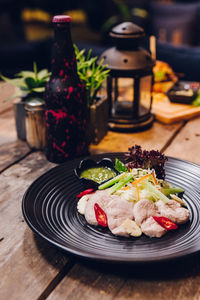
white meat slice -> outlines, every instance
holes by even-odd
[[[133,212],[135,220],[135,222],[139,225],[140,225],[148,218],[152,216],[157,216],[159,215],[158,210],[155,204],[151,201],[144,199],[145,200],[141,200],[134,205]]]
[[[106,191],[97,191],[94,193],[87,195],[89,196],[89,200],[87,202],[85,209],[85,216],[86,220],[89,224],[97,226],[98,224],[98,223],[96,219],[94,208],[94,204],[97,203],[105,212],[105,206],[107,201],[107,197],[110,197],[106,194],[108,194],[108,190],[104,190]]]
[[[94,204],[98,202],[99,205],[104,211],[106,213],[108,222],[108,226],[112,233],[116,235],[127,236],[129,236],[122,225],[123,222],[127,219],[133,219],[133,206],[134,204],[123,199],[119,196],[115,195],[109,195],[109,190],[104,190],[106,191],[97,191],[94,193],[89,195],[89,199],[86,205],[85,212],[85,216],[86,220],[89,224],[97,226],[98,224],[97,220],[96,219],[94,208]]]
[[[134,206],[133,202],[130,202],[125,200],[119,196],[115,195],[110,195],[107,199],[107,201],[105,209],[107,216],[108,222],[108,226],[112,233],[114,234],[127,236],[127,234],[124,229],[120,228],[122,229],[117,230],[118,227],[122,225],[123,222],[127,219],[133,219],[133,206]],[[120,232],[121,230],[125,233],[123,234],[118,234],[115,232]]]
[[[169,219],[173,222],[178,224],[182,224],[187,222],[189,218],[189,210],[185,208],[181,207],[181,204],[174,200],[168,200],[170,201],[166,204],[161,200],[159,200],[156,204],[156,205],[161,216],[167,217]]]
[[[89,201],[89,196],[87,195],[85,195],[81,197],[78,202],[77,205],[78,212],[83,215],[85,215],[85,210],[87,203],[88,199]]]
[[[165,234],[166,232],[166,230],[156,222],[153,218],[154,217],[149,217],[142,223],[141,228],[142,232],[146,235],[150,237],[155,237],[159,238]]]

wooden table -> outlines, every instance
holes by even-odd
[[[46,299],[50,300],[75,299],[85,299],[89,300],[98,299],[108,300],[113,299],[155,299],[200,299],[200,256],[196,256],[168,264],[141,266],[107,266],[81,260],[77,257],[72,257],[68,254],[63,253],[46,242],[32,232],[24,221],[21,209],[22,196],[30,184],[40,175],[55,165],[48,162],[42,153],[30,151],[26,144],[16,139],[12,109],[6,109],[0,116],[0,168],[1,172],[0,217],[0,263],[1,267],[0,274],[0,300],[19,300]],[[168,155],[184,159],[200,164],[200,117],[187,122],[182,122],[169,126],[155,122],[152,128],[145,132],[126,134],[109,132],[99,145],[91,145],[91,154],[116,151],[126,151],[129,146],[139,144],[146,149],[158,149]]]

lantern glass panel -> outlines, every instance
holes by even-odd
[[[152,86],[152,75],[147,75],[149,76],[141,77],[140,80],[140,86],[139,90],[140,96],[139,94],[140,103],[143,105],[140,105],[139,110],[139,116],[145,115],[146,114],[150,112],[151,106],[151,100],[152,94],[151,96]]]
[[[122,115],[126,118],[131,118],[132,116],[132,111],[134,99],[134,78],[130,78],[112,77],[112,98],[111,96],[112,102],[112,115],[115,116],[120,116]]]
[[[131,102],[134,100],[134,95],[133,90],[134,84],[134,79],[132,78],[118,78],[118,101],[122,101],[125,100]]]

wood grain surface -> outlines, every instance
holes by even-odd
[[[187,259],[177,262],[158,265],[149,265],[140,267],[128,265],[125,268],[120,265],[116,266],[109,265],[111,266],[85,263],[79,263],[74,266],[68,274],[54,290],[47,299],[50,300],[57,300],[70,299],[75,300],[80,298],[86,300],[91,300],[95,299],[100,300],[109,300],[113,299],[122,300],[126,299],[130,300],[134,299],[141,300],[148,300],[161,299],[165,300],[174,299],[180,300],[193,299],[199,299],[200,287],[199,289],[200,279],[200,262],[199,255],[191,259]]]
[[[7,100],[10,96],[14,94],[16,90],[16,88],[10,84],[6,83],[2,81],[0,81],[0,115],[4,113],[12,108],[12,105],[14,100]]]
[[[21,209],[21,204],[23,195],[30,184],[35,179],[54,165],[47,162],[45,156],[39,153],[33,153],[20,162],[12,166],[0,175],[1,188],[0,201],[0,226],[1,230],[0,235],[0,271],[1,275],[0,288],[0,299],[10,299],[14,300],[25,299],[37,299],[43,292],[49,284],[59,273],[68,261],[67,256],[62,254],[42,240],[35,237],[24,221]]]
[[[166,150],[165,153],[167,155],[186,160],[193,162],[197,164],[200,164],[200,118],[196,118],[186,123],[182,130],[179,133],[173,140],[172,142]]]
[[[125,152],[130,147],[136,144],[141,145],[145,149],[149,150],[151,149],[162,150],[171,140],[176,133],[176,132],[180,130],[184,123],[180,122],[172,125],[165,125],[155,121],[151,129],[142,132],[134,133],[123,133],[113,132],[109,131],[102,141],[97,145],[91,145],[90,150],[91,148],[91,154],[103,153],[108,152]]]
[[[1,156],[0,165],[0,172],[7,168],[7,167],[12,165],[12,164],[26,156],[27,154],[31,152],[30,148],[28,147],[26,143],[19,140],[17,141],[6,144],[3,144],[0,148],[0,158]]]
[[[32,232],[24,221],[21,209],[22,196],[30,184],[39,176],[55,165],[48,162],[43,154],[39,152],[32,153],[26,144],[16,140],[15,129],[11,110],[0,115],[0,168],[1,172],[0,177],[1,188],[0,201],[0,270],[1,274],[0,287],[0,299],[5,300],[9,299],[16,300],[47,300],[77,300],[81,299],[86,300],[108,300],[112,299],[123,300],[144,300],[148,299],[157,300],[163,299],[192,300],[200,299],[200,256],[196,255],[182,260],[166,264],[137,266],[127,265],[107,265],[88,262],[61,252]],[[109,132],[99,145],[91,145],[91,154],[116,151],[125,151],[134,144],[139,144],[146,149],[152,148],[164,151],[165,154],[184,159],[200,164],[199,154],[200,146],[200,117],[192,120],[171,125],[164,125],[156,121],[151,129],[140,133],[123,133]]]
[[[17,137],[15,127],[14,114],[13,109],[9,109],[11,110],[5,112],[4,114],[0,114],[0,145],[2,145],[6,143],[12,142],[17,140]]]

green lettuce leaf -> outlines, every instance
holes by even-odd
[[[128,170],[125,164],[122,162],[117,158],[115,160],[115,169],[119,172],[127,172]]]

